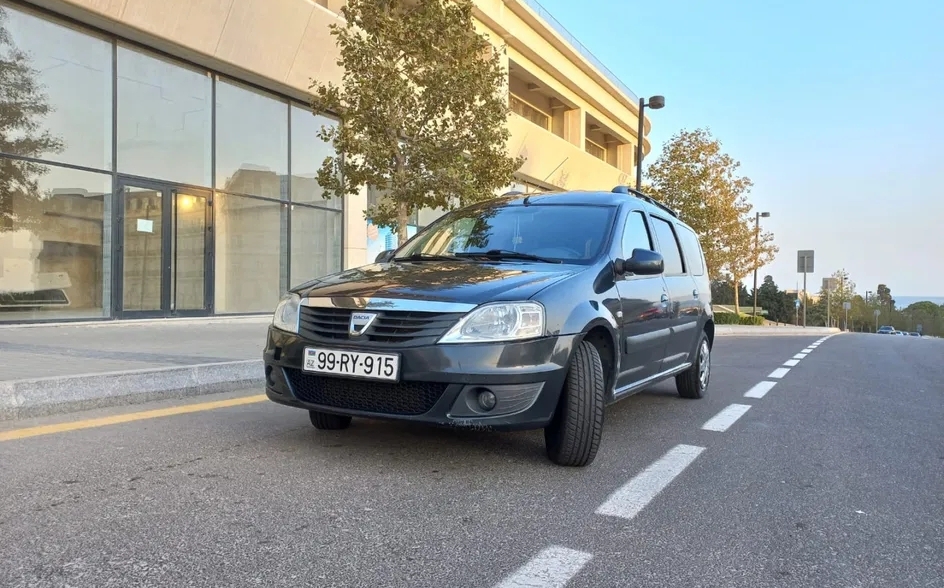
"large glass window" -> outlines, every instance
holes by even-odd
[[[326,157],[335,156],[334,146],[320,139],[318,134],[322,127],[336,127],[338,122],[330,118],[314,114],[309,110],[293,105],[291,109],[291,131],[292,201],[298,203],[314,204],[341,210],[342,200],[332,195],[325,198],[323,189],[317,182],[317,175]]]
[[[17,155],[50,160],[100,169],[111,169],[112,45],[108,42],[0,4],[0,58],[4,70],[0,91],[0,151]]]
[[[19,321],[52,318],[99,317],[108,315],[111,277],[111,176],[46,165],[41,165],[0,157],[0,321]]]
[[[286,180],[288,172],[288,103],[273,98],[232,82],[218,80],[216,91],[217,120],[216,125],[216,187],[226,191],[287,200]]]
[[[284,228],[287,216],[287,203],[217,193],[215,200],[215,309],[217,313],[268,312],[274,309],[284,289],[285,232]]]
[[[635,248],[653,250],[650,235],[642,212],[634,211],[628,215],[622,236],[621,245],[622,255],[627,259],[631,257]]]
[[[196,185],[210,186],[212,180],[211,165],[212,118],[212,80],[206,72],[189,69],[175,63],[119,46],[117,63],[118,79],[117,133],[118,157],[118,170],[123,173]]]
[[[687,227],[678,225],[679,229],[678,235],[681,243],[685,258],[686,264],[689,269],[691,274],[695,276],[703,276],[705,270],[700,243],[698,238],[694,231]]]
[[[309,280],[333,273],[341,270],[341,229],[343,218],[339,212],[302,206],[294,204],[291,215],[291,285],[295,286]]]

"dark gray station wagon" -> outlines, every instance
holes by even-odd
[[[682,398],[701,398],[708,388],[714,331],[709,279],[697,235],[670,209],[642,194],[619,186],[611,192],[569,192],[529,195],[511,194],[445,214],[395,251],[383,252],[373,264],[323,277],[293,288],[277,305],[264,352],[266,392],[271,401],[308,410],[312,424],[319,429],[345,429],[354,417],[398,419],[427,424],[501,430],[544,428],[548,458],[559,465],[584,466],[592,462],[600,444],[606,405],[672,377]]]

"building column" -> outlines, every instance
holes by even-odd
[[[363,186],[357,195],[349,195],[345,197],[343,212],[344,230],[343,234],[342,269],[349,269],[367,264],[367,224],[364,218],[364,213],[367,207],[367,187]]]
[[[566,110],[564,113],[564,139],[576,146],[581,150],[584,150],[585,140],[585,133],[584,114],[583,110],[579,108]]]

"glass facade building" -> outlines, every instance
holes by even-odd
[[[43,13],[0,1],[0,230],[0,322],[102,318],[160,317],[269,312],[289,286],[342,269],[343,201],[326,197],[314,177],[331,148],[315,135],[322,126],[336,124],[333,119],[312,114],[307,105]]]

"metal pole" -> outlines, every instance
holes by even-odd
[[[831,295],[829,286],[830,284],[827,280],[827,288],[826,286],[827,294],[827,327],[831,327]]]
[[[645,98],[640,98],[639,101],[638,127],[636,153],[636,163],[637,167],[636,172],[636,189],[641,191],[642,171],[643,148],[644,134],[644,120]]]
[[[753,292],[753,316],[756,317],[757,313],[757,290],[758,286],[757,282],[758,276],[758,266],[759,232],[759,222],[760,214],[758,211],[755,215],[755,244],[754,261]]]
[[[803,258],[803,299],[803,327],[805,328],[807,325],[807,307],[808,303],[807,288],[807,261],[808,259],[805,255]]]

